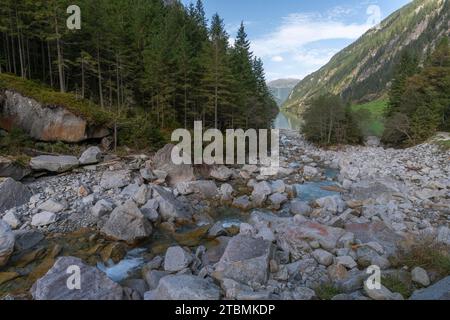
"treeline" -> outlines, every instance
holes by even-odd
[[[416,56],[405,53],[397,67],[390,91],[388,107],[385,114],[386,120],[383,142],[389,145],[398,146],[406,146],[420,143],[431,137],[438,131],[450,131],[450,53],[449,40],[446,36],[436,47],[421,67]]]
[[[74,1],[58,0],[0,0],[0,72],[12,73],[27,79],[37,80],[61,92],[73,92],[80,98],[91,100],[102,108],[120,115],[135,115],[139,112],[144,112],[149,122],[161,129],[168,129],[180,126],[191,128],[194,120],[203,120],[205,127],[228,128],[267,127],[276,113],[276,105],[266,85],[262,61],[252,54],[243,23],[238,31],[235,42],[231,45],[222,20],[216,13],[208,23],[201,0],[186,7],[177,1],[147,0],[77,0],[76,4],[81,8],[81,30],[69,30],[65,24],[69,14],[65,11]]]
[[[324,94],[310,101],[303,115],[304,124],[302,129],[305,136],[309,141],[322,145],[347,144],[356,144],[362,142],[362,130],[359,128],[357,119],[358,113],[352,112],[349,104],[344,103],[341,97],[329,94]]]

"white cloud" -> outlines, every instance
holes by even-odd
[[[276,55],[277,56],[274,56],[270,59],[274,62],[283,62],[284,60],[282,56]]]
[[[305,45],[319,41],[337,39],[356,39],[371,27],[368,23],[360,24],[347,24],[343,22],[331,20],[319,14],[291,14],[284,18],[280,27],[274,32],[254,40],[252,48],[256,55],[263,57],[285,54],[286,53],[293,54],[297,53],[303,49]]]

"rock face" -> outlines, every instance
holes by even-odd
[[[35,300],[121,300],[123,297],[123,288],[111,280],[97,268],[86,265],[80,259],[73,257],[60,257],[46,275],[39,279],[33,286],[31,290],[31,294]],[[78,267],[80,272],[80,290],[76,289],[69,290],[67,284],[72,282],[70,277],[75,274],[76,267]],[[70,267],[73,268],[72,273],[68,272]]]
[[[14,180],[10,178],[2,179],[0,177],[0,213],[14,207],[20,206],[28,202],[32,195],[28,187],[27,187],[21,183]]]
[[[268,279],[269,268],[269,264],[272,254],[272,246],[271,242],[260,239],[255,239],[249,236],[239,235],[232,238],[229,242],[222,257],[216,267],[214,275],[217,279],[223,279],[228,278],[243,283],[251,285],[254,282],[262,284],[266,283]]]
[[[220,296],[220,290],[212,281],[198,277],[189,275],[171,275],[162,278],[159,282],[157,289],[149,296],[154,300],[219,300]]]
[[[425,289],[419,290],[414,292],[410,299],[411,300],[450,300],[450,275],[431,286]]]
[[[168,144],[157,152],[153,158],[153,169],[161,170],[167,172],[167,181],[171,186],[175,186],[177,184],[181,182],[192,181],[195,179],[193,167],[187,164],[175,165],[172,161],[171,155],[172,151],[175,146],[171,144]]]
[[[0,127],[8,131],[15,127],[19,127],[26,133],[34,139],[42,141],[62,141],[71,143],[75,143],[83,141],[87,139],[102,138],[110,134],[108,129],[90,125],[83,118],[79,117],[62,107],[56,106],[46,106],[39,103],[36,100],[25,97],[15,91],[6,90],[0,94],[0,106]]]
[[[0,267],[4,266],[8,261],[8,260],[14,249],[15,239],[15,237],[9,225],[5,222],[1,220],[0,221]]]
[[[30,166],[33,170],[40,171],[42,170],[51,172],[60,173],[68,171],[78,166],[79,162],[77,158],[72,156],[52,156],[42,155],[44,156],[39,156],[31,159]]]
[[[30,169],[25,167],[10,159],[3,157],[0,156],[0,177],[9,177],[17,181],[19,181],[29,174],[31,171]]]
[[[122,240],[128,242],[134,242],[140,239],[150,236],[152,232],[152,226],[147,220],[133,201],[129,199],[125,204],[114,209],[110,217],[102,229],[102,232],[111,237],[118,240]]]

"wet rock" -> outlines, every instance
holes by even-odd
[[[233,191],[234,193],[233,187],[229,184],[225,183],[223,184],[222,184],[219,191],[221,198],[222,201],[231,201],[233,198]]]
[[[0,267],[5,266],[8,261],[10,256],[14,250],[15,238],[14,234],[11,229],[9,225],[5,222],[1,220],[0,221]]]
[[[79,163],[82,165],[86,165],[95,164],[101,161],[102,155],[102,154],[101,150],[97,147],[93,146],[94,147],[90,147],[85,151],[84,151],[79,159]]]
[[[123,297],[123,288],[111,280],[102,272],[96,268],[87,265],[80,259],[73,257],[61,257],[55,263],[45,276],[36,281],[31,290],[31,294],[35,300],[121,300]],[[81,279],[81,285],[79,290],[68,289],[67,283],[71,283],[69,277],[74,273],[68,273],[69,268],[73,268],[74,266],[79,268]]]
[[[214,277],[218,279],[228,278],[246,284],[251,285],[256,282],[257,283],[262,284],[267,283],[269,271],[269,264],[272,254],[272,245],[270,241],[266,241],[262,239],[255,239],[248,236],[241,235],[237,235],[230,240],[221,259],[216,266],[214,273]]]
[[[192,261],[193,260],[192,255],[182,248],[178,246],[174,247],[170,247],[167,251],[165,255],[164,264],[164,270],[170,272],[177,272],[187,268]]]
[[[0,178],[0,212],[3,212],[7,210],[15,207],[20,206],[28,202],[32,195],[30,189],[21,183],[9,178],[4,179]]]
[[[233,171],[225,166],[216,166],[211,170],[210,175],[210,176],[216,180],[220,181],[225,182],[229,180],[233,174]]]
[[[130,171],[126,170],[119,170],[117,171],[105,171],[102,176],[100,183],[101,187],[106,190],[125,187],[131,183],[131,175]]]
[[[276,180],[271,183],[271,186],[272,192],[277,193],[284,193],[286,190],[286,186],[283,180]]]
[[[308,166],[304,166],[303,171],[303,175],[307,178],[312,178],[318,175],[319,173],[318,169],[314,167]]]
[[[57,219],[57,217],[55,213],[46,211],[44,211],[34,215],[32,218],[31,225],[37,227],[42,227],[55,223]]]
[[[253,204],[256,206],[262,206],[263,204],[266,200],[268,196],[272,194],[272,190],[270,185],[267,181],[263,181],[254,185],[254,188],[251,196]]]
[[[192,221],[192,213],[191,208],[186,206],[177,199],[176,199],[172,193],[159,186],[153,186],[153,193],[155,198],[158,202],[159,206],[159,211],[163,220],[166,221],[171,221],[173,220],[181,222]]]
[[[416,267],[411,271],[412,281],[424,287],[426,287],[430,285],[430,281],[429,277],[427,273],[424,269],[420,267]],[[450,286],[449,289],[450,291]]]
[[[450,276],[449,276],[439,281],[433,285],[427,288],[415,291],[410,298],[410,300],[450,300]]]
[[[245,195],[234,199],[233,204],[234,207],[241,209],[245,211],[249,210],[252,206],[252,204],[249,199],[249,197]]]
[[[290,204],[290,212],[294,215],[308,215],[311,213],[312,209],[306,202],[298,200],[292,200]]]
[[[170,272],[165,271],[153,270],[149,270],[149,271],[145,273],[144,278],[150,290],[153,290],[157,288],[161,279],[166,276],[170,275]]]
[[[279,193],[273,193],[269,198],[272,208],[276,209],[276,210],[280,209],[281,205],[287,202],[288,200],[287,196],[283,194]]]
[[[18,181],[22,180],[24,177],[31,173],[31,171],[29,168],[25,167],[18,162],[11,159],[0,156],[0,177],[8,177]]]
[[[210,279],[206,279],[190,275],[169,275],[161,279],[157,288],[151,295],[147,295],[147,298],[154,300],[219,300],[220,296],[220,289]]]
[[[192,165],[184,164],[179,165],[175,165],[172,161],[171,155],[172,151],[175,146],[171,144],[168,144],[158,151],[155,155],[152,160],[153,164],[152,163],[153,169],[161,170],[167,173],[167,182],[172,186],[176,186],[179,182],[193,181],[195,178],[193,169]],[[157,173],[154,171],[155,175]]]
[[[46,171],[58,173],[69,171],[79,166],[79,162],[77,158],[72,156],[53,156],[43,155],[30,159],[30,166],[33,170],[38,171]]]
[[[19,230],[14,232],[16,237],[15,246],[16,250],[21,251],[23,250],[27,250],[33,247],[38,244],[38,243],[44,239],[44,235],[40,231],[36,230]]]
[[[114,209],[110,216],[110,217],[102,229],[102,232],[108,236],[118,240],[122,240],[128,242],[133,242],[150,236],[152,232],[152,227],[151,225],[133,201],[129,199],[125,204]]]

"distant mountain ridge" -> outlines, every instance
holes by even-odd
[[[289,97],[290,93],[291,93],[293,88],[298,84],[300,80],[291,78],[288,78],[284,79],[279,79],[271,81],[267,84],[274,97],[278,105],[281,106]]]
[[[284,109],[296,114],[301,114],[310,99],[327,92],[340,95],[346,100],[352,102],[368,102],[379,98],[386,93],[393,75],[394,68],[405,50],[414,55],[417,55],[422,62],[441,38],[450,34],[450,0],[416,0],[398,10],[382,21],[379,28],[372,28],[355,42],[335,55],[328,64],[305,78],[297,84],[289,98],[283,105]]]

